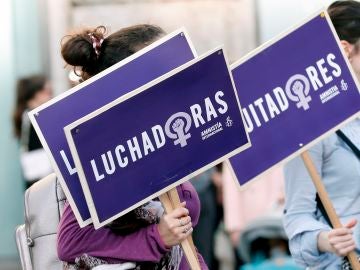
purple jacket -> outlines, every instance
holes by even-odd
[[[92,224],[80,229],[70,205],[66,205],[64,212],[61,218],[58,230],[58,239],[57,246],[58,256],[60,260],[68,262],[74,262],[75,258],[80,256],[85,253],[92,256],[100,258],[110,263],[133,262],[147,261],[152,262],[159,262],[162,257],[169,251],[165,246],[160,237],[156,224],[152,224],[133,233],[125,236],[116,235],[105,227],[95,230]],[[177,187],[181,201],[186,201],[189,212],[194,227],[198,222],[200,211],[200,202],[197,194],[193,186],[188,182]],[[180,266],[180,270],[185,270],[190,269],[185,257],[183,257]],[[208,269],[201,255],[197,254],[200,261],[201,269]]]

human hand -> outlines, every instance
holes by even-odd
[[[169,247],[175,246],[184,240],[191,234],[193,230],[191,220],[188,209],[185,208],[187,202],[182,202],[180,207],[173,210],[173,211],[162,216],[158,225],[158,230],[161,238],[166,246]]]
[[[322,252],[331,252],[336,254],[342,257],[346,256],[347,254],[355,249],[355,242],[353,236],[352,228],[357,224],[357,220],[351,219],[345,226],[341,228],[321,232],[318,237],[318,249]]]

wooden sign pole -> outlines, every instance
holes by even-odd
[[[308,151],[306,151],[301,154],[301,156],[310,175],[317,191],[320,199],[331,222],[333,228],[341,228],[343,227],[338,216],[337,215],[323,183],[319,175],[316,170],[316,168],[312,160]],[[358,262],[357,255],[353,250],[347,256],[351,265],[353,270],[360,270],[360,263]]]
[[[192,237],[190,234],[182,243],[181,241],[181,246],[183,250],[187,260],[190,266],[191,270],[201,270],[201,268],[198,259],[197,254],[194,243],[193,242]],[[176,188],[174,188],[169,191],[159,196],[159,198],[164,207],[165,211],[168,213],[172,211],[174,209],[180,206],[181,202]]]

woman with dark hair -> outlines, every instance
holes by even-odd
[[[96,230],[91,224],[81,229],[69,205],[65,207],[60,223],[58,234],[58,255],[61,260],[66,262],[67,269],[91,269],[96,266],[104,264],[123,264],[117,269],[190,269],[180,247],[179,243],[191,235],[193,228],[198,222],[200,207],[198,195],[192,185],[188,182],[177,187],[180,198],[183,202],[182,206],[165,215],[162,205],[158,200],[154,200],[119,218],[107,226]],[[105,37],[106,29],[102,26],[65,37],[61,52],[66,63],[74,67],[84,81],[155,41],[165,34],[161,28],[151,25],[137,25],[125,28]],[[208,269],[201,256],[198,256],[202,269]]]
[[[284,225],[289,238],[290,249],[293,256],[298,263],[312,269],[351,269],[345,257],[349,252],[354,251],[360,254],[360,228],[357,222],[360,218],[360,159],[350,146],[351,142],[355,148],[360,148],[360,119],[358,118],[341,128],[342,133],[349,139],[350,144],[343,139],[341,135],[334,134],[323,140],[309,150],[318,172],[322,179],[330,198],[341,221],[344,226],[338,229],[333,229],[327,221],[325,212],[321,210],[321,206],[316,199],[316,190],[304,165],[300,158],[296,158],[288,163],[285,168],[286,206]],[[356,1],[335,1],[328,9],[329,14],[341,41],[342,45],[356,75],[360,80],[360,3]]]
[[[15,136],[19,139],[21,148],[21,159],[23,167],[23,172],[26,179],[26,189],[35,181],[45,176],[51,172],[50,165],[45,153],[39,154],[46,159],[42,160],[47,164],[42,164],[42,168],[36,172],[37,168],[35,168],[30,164],[26,164],[26,160],[31,159],[35,155],[30,155],[26,156],[27,153],[35,153],[35,150],[38,150],[42,148],[40,141],[27,115],[27,112],[50,100],[52,96],[52,91],[49,83],[45,76],[39,75],[33,75],[35,76],[26,77],[19,79],[17,83],[16,94],[16,102],[13,114],[13,127]],[[45,174],[41,173],[46,165]],[[32,167],[29,172],[29,167]],[[50,171],[46,170],[47,167]]]

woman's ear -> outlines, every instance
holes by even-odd
[[[353,49],[354,45],[350,44],[349,42],[345,40],[341,40],[340,42],[344,50],[347,57],[348,58],[350,58],[351,53]]]

